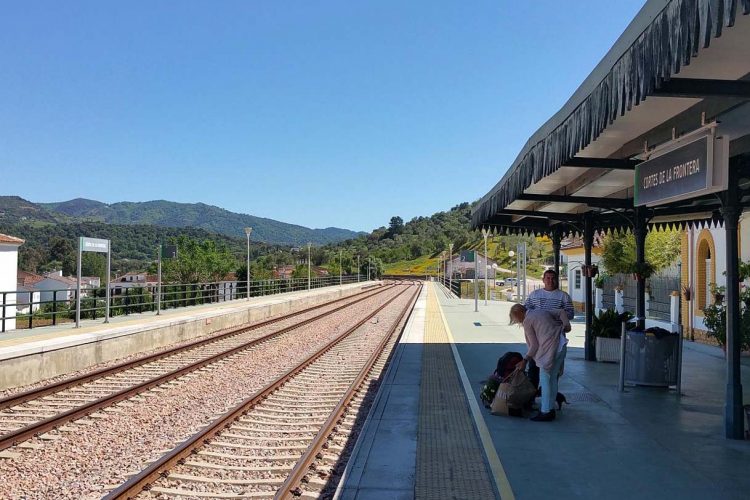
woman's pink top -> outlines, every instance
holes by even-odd
[[[548,372],[551,368],[560,346],[560,338],[563,333],[563,329],[569,329],[570,325],[568,317],[564,310],[548,310],[535,309],[527,311],[523,323],[524,332],[528,349],[527,357],[532,357],[539,367]]]

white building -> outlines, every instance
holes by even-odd
[[[574,304],[575,310],[582,311],[585,307],[585,302],[582,267],[584,264],[585,255],[583,242],[582,238],[570,238],[565,240],[561,244],[561,254],[565,256],[567,260],[567,270],[568,292]],[[592,265],[599,265],[601,258],[602,248],[600,239],[597,234],[593,242],[591,259]]]
[[[16,275],[18,267],[18,247],[23,244],[25,240],[8,235],[0,234],[0,331],[14,330],[16,326],[15,315],[16,317]]]
[[[453,275],[454,279],[473,279],[475,272],[475,262],[465,260],[466,254],[472,251],[463,251],[456,254],[448,264],[448,273]],[[489,278],[494,279],[495,275],[495,270],[491,267],[496,263],[493,259],[489,259],[479,252],[476,252],[478,275],[478,279],[484,279],[488,271]],[[488,264],[490,266],[489,273],[487,268]]]

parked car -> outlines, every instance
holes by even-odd
[[[495,285],[498,286],[504,286],[506,282],[505,281],[504,279],[496,279],[495,281]]]
[[[516,284],[518,283],[518,279],[513,277],[510,277],[505,279],[505,283],[510,285],[511,284]]]

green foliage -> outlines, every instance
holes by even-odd
[[[722,346],[726,346],[726,306],[724,302],[720,301],[716,302],[703,308],[704,317],[703,321],[709,336],[713,338]],[[750,288],[743,286],[740,293],[740,301],[742,304],[740,315],[740,323],[741,345],[741,350],[750,350]],[[717,296],[723,296],[726,289],[712,283],[710,286],[711,293]]]
[[[609,276],[606,273],[600,272],[593,279],[593,283],[595,288],[603,288],[604,285],[606,281]]]
[[[624,233],[610,233],[604,236],[603,241],[602,265],[609,274],[624,274],[633,272],[633,265],[636,260],[635,238],[632,233]],[[652,273],[670,266],[679,258],[681,233],[677,231],[665,230],[663,231],[652,231],[647,234],[645,246],[645,259],[653,268]]]
[[[628,321],[632,318],[632,314],[630,312],[626,311],[620,314],[615,309],[607,309],[598,315],[594,315],[592,325],[592,332],[595,337],[610,338],[620,338],[621,334],[621,324]]]
[[[183,236],[179,236],[169,242],[178,246],[178,258],[164,260],[162,264],[163,279],[167,282],[184,283],[216,282],[222,280],[231,271],[237,267],[237,261],[225,245],[217,245],[213,240],[206,240],[200,241]]]
[[[638,275],[640,278],[645,279],[650,277],[655,271],[655,267],[650,262],[646,261],[641,263],[636,262],[632,262],[628,268],[628,272]]]

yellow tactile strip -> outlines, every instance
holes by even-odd
[[[427,303],[421,385],[416,466],[415,499],[469,499],[476,500],[496,498],[490,473],[486,465],[482,446],[477,436],[466,400],[433,287],[429,287]]]

